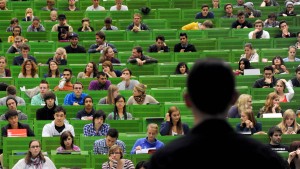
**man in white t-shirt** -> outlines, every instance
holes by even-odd
[[[99,5],[99,0],[92,0],[93,5],[87,7],[86,11],[105,11],[105,8],[104,7]]]
[[[124,0],[115,0],[115,4],[117,5],[111,6],[110,11],[128,11],[128,7],[126,5],[122,5],[123,1]]]

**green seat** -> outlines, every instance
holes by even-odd
[[[256,9],[261,11],[261,15],[263,18],[267,18],[270,13],[275,12],[273,13],[277,13],[281,12],[281,7],[279,6],[271,6],[263,7],[257,6]]]
[[[130,112],[133,116],[135,118],[152,117],[164,117],[164,109],[163,104],[150,104],[148,105],[128,105],[127,108],[128,112]]]
[[[94,80],[96,80],[96,78],[80,78],[75,81],[77,81],[81,82],[83,85],[84,90],[87,90],[91,81]]]
[[[197,8],[196,3],[196,1],[194,0],[188,0],[184,1],[176,0],[172,0],[173,4],[173,8],[179,8],[186,9]]]
[[[147,25],[151,30],[154,29],[167,29],[169,28],[168,24],[167,19],[143,19],[143,23]]]
[[[44,32],[22,32],[24,35],[29,41],[29,42],[32,41],[47,41],[49,44],[48,37],[48,31],[49,31],[51,30],[47,30]],[[34,50],[38,50],[38,48],[34,48]]]
[[[173,1],[167,0],[150,0],[149,3],[149,7],[151,8],[151,12],[153,9],[164,8],[173,8]]]
[[[197,51],[208,50],[213,50],[217,49],[218,41],[216,38],[200,38],[190,39],[189,37],[189,42],[195,46]]]
[[[34,5],[33,1],[18,1],[20,2],[15,1],[11,1],[10,3],[9,1],[10,7],[11,9],[15,11],[23,11],[25,16],[25,10],[28,8],[32,8],[33,10],[33,3]]]
[[[53,41],[50,41],[46,42],[28,42],[29,47],[30,45],[31,52],[55,52],[56,48],[55,50],[55,43]],[[39,58],[35,58],[37,59],[38,62],[39,60]],[[35,32],[33,33],[37,33],[39,32]]]
[[[102,98],[107,96],[108,91],[106,90],[87,90],[87,87],[84,91],[84,93],[85,93],[92,97],[94,102],[94,105],[98,104],[99,100]]]
[[[154,97],[158,102],[162,103],[166,102],[179,101],[183,101],[183,96],[181,95],[182,93],[182,88],[178,87],[161,87],[157,88],[151,88],[150,95]]]
[[[175,73],[175,70],[178,63],[176,62],[170,62],[168,63],[158,63],[157,70],[159,75],[171,75]]]
[[[128,61],[129,58],[132,54],[132,49],[135,44],[135,42],[133,41],[128,41],[130,46],[132,45],[132,47],[130,51],[128,47],[127,51],[125,50],[127,52],[118,52],[118,57],[117,57],[120,61],[120,62],[125,64],[128,65],[127,61]],[[124,44],[122,42],[120,43],[121,42],[117,42],[118,46],[121,46],[121,49],[122,48],[124,47],[122,47],[126,42],[125,40],[124,43]]]
[[[147,15],[143,15],[143,14],[140,9],[134,9],[134,13],[140,13],[141,14],[143,19],[160,19],[158,18],[157,17],[157,8],[151,8],[150,6],[151,10]],[[159,4],[163,6],[165,4],[161,3]],[[149,3],[152,3],[150,2],[153,0],[149,1]],[[169,1],[167,0],[162,0],[165,1]]]
[[[61,146],[60,143],[60,137],[58,136],[54,136],[56,137],[43,137],[41,138],[42,148],[43,152],[47,152],[49,155],[51,152],[51,150],[55,150],[59,147]],[[77,145],[75,143],[73,144]],[[75,142],[75,140],[73,141]]]
[[[139,82],[143,84],[147,85],[147,88],[166,87],[169,87],[169,80],[168,75],[140,75],[139,78]]]
[[[231,28],[232,24],[232,23],[236,21],[236,18],[218,18],[217,22],[215,26],[215,27],[220,28]]]
[[[188,20],[195,19],[196,14],[201,11],[201,10],[197,8],[192,8],[194,9],[182,9],[182,19],[184,20]]]
[[[202,54],[204,56],[202,57],[208,58],[213,57],[222,59],[227,62],[231,62],[231,55],[230,50],[203,50]]]
[[[93,153],[94,142],[97,140],[105,138],[105,136],[85,136],[82,134],[81,133],[79,137],[80,143],[80,147],[82,151],[91,151],[93,155]]]
[[[65,96],[73,91],[56,91],[54,92],[58,99],[58,103],[61,105],[63,105]]]
[[[262,130],[266,132],[273,126],[278,125],[282,120],[282,118],[257,118],[257,121],[262,123]]]
[[[131,154],[131,160],[134,164],[138,164],[138,162],[143,161],[149,161],[151,157],[151,154]]]
[[[180,33],[186,33],[188,38],[191,39],[195,39],[199,38],[197,39],[205,38],[206,36],[205,32],[204,31],[188,30],[178,30],[177,33],[177,37],[180,37]]]
[[[261,75],[249,75],[245,76],[236,76],[236,86],[247,86],[252,87],[256,80],[262,77]]]
[[[201,58],[201,52],[176,52],[174,53],[175,61],[176,62],[193,62]]]
[[[277,19],[278,21],[285,20],[289,26],[290,27],[296,26],[296,17],[288,17],[281,16],[277,17]],[[294,7],[297,6],[296,4]]]
[[[248,86],[237,86],[236,89],[240,94],[250,94],[251,90],[252,89]]]
[[[98,104],[98,101],[100,100],[96,100],[95,102],[94,100],[95,109],[98,110],[103,110],[106,114],[107,115],[112,112],[114,111],[114,105],[112,104]],[[128,112],[128,109],[127,110]]]
[[[170,52],[174,52],[174,46],[179,43],[180,43],[180,40],[178,39],[166,39],[165,42],[168,46],[170,50]]]
[[[232,49],[231,52],[231,61],[235,63],[233,68],[236,69],[238,68],[238,63],[240,59],[242,54],[244,54],[244,50],[242,46],[240,49]],[[253,67],[254,67],[252,64],[250,65]]]
[[[165,102],[164,106],[165,108],[165,113],[167,113],[170,107],[175,106],[180,110],[180,115],[183,116],[191,116],[192,114],[191,108],[190,110],[186,105],[185,102],[181,101],[179,102]]]
[[[37,105],[31,105],[31,103],[29,102],[26,107],[26,111],[25,111],[28,117],[28,119],[33,120],[34,120],[35,117],[36,119],[36,111],[41,108],[45,106]],[[23,91],[22,93],[24,93]]]
[[[135,45],[135,41],[110,41],[110,43],[114,45],[118,50],[119,51],[125,52],[126,51],[130,51],[130,54],[132,50]],[[130,55],[128,55],[128,58],[127,56],[126,60],[128,59]],[[127,63],[122,61],[121,61],[121,63]],[[118,57],[120,53],[121,52],[118,52]]]
[[[230,37],[231,35],[231,29],[227,28],[213,28],[209,29],[201,30],[205,33],[205,37],[212,38],[226,37]]]
[[[11,75],[13,78],[17,78],[19,74],[21,71],[21,67],[19,66],[10,66]]]
[[[45,21],[50,21],[51,17],[50,19],[50,11],[35,10],[34,13],[34,14],[38,16],[40,20]],[[51,30],[51,28],[46,28],[44,24],[43,25],[46,29],[47,30]],[[43,6],[38,9],[40,9],[44,6],[46,5],[44,3],[43,5]],[[35,2],[34,4],[36,4],[41,1],[37,1],[39,2]],[[41,2],[43,3],[45,2]],[[56,23],[55,21],[54,23]]]
[[[220,18],[224,16],[225,14],[224,8],[220,7],[222,8],[214,8],[209,10],[214,13],[214,18]]]
[[[10,77],[11,78],[3,78],[2,77],[1,82],[5,83],[9,85],[14,85],[14,78]]]
[[[23,86],[27,87],[26,88],[26,89],[30,89],[35,87],[39,85],[39,84],[42,79],[43,78],[16,78],[15,81],[15,85],[17,89],[18,89]]]
[[[108,13],[108,17],[109,15],[113,20],[122,19],[126,19],[133,18],[133,14],[135,12],[133,12],[134,10],[129,8],[129,10],[127,11],[111,11]]]
[[[36,120],[36,118],[34,118],[33,122],[34,128],[33,128],[35,135],[35,136],[40,137],[42,137],[42,133],[44,125],[45,125],[52,122],[52,120]]]
[[[272,59],[276,56],[286,56],[287,54],[287,48],[262,48],[260,54],[260,59],[266,58],[267,59],[269,60],[267,61],[272,61]]]
[[[126,41],[127,39],[127,35],[125,30],[116,30],[114,31],[110,30],[108,31],[104,31],[105,35],[106,35],[106,39],[109,41]]]
[[[83,130],[84,126],[87,124],[89,124],[93,122],[90,120],[82,120],[74,119],[70,119],[69,121],[70,123],[74,128],[75,135],[79,138],[80,135],[84,133]],[[69,106],[72,107],[76,107],[74,106]],[[75,118],[76,116],[75,117],[71,117],[71,118]],[[80,110],[79,108],[78,111]]]
[[[288,109],[292,109],[294,112],[298,112],[297,111],[300,107],[298,103],[299,100],[296,100],[294,97],[291,102],[280,103],[280,106],[284,111]],[[297,93],[296,94],[297,96]]]
[[[181,8],[183,7],[176,8],[176,7],[174,8],[158,8],[157,11],[157,18],[171,20],[181,20]],[[184,3],[186,3],[185,1]]]
[[[137,139],[141,138],[145,138],[146,136],[146,131],[142,133],[119,133],[119,137],[118,139],[124,142],[126,146],[126,154],[130,154],[130,152],[133,146]]]
[[[3,21],[7,21],[5,25],[7,28],[10,22],[10,19],[13,18],[14,18],[14,11],[12,10],[2,10],[1,13],[0,18],[1,22],[3,19]],[[3,28],[2,30],[4,30]],[[25,11],[24,12],[25,14]]]
[[[137,64],[128,64],[127,66],[132,72],[134,76],[147,75],[156,75],[157,73],[156,69],[157,65],[157,63],[152,63],[150,64],[146,64],[142,66],[138,66]]]
[[[88,57],[89,56],[85,53],[71,53],[67,54],[68,56],[68,64],[78,64],[87,63],[89,62]]]
[[[252,46],[256,49],[267,48],[273,48],[273,40],[271,39],[246,39],[245,38],[244,43],[250,43],[254,45]]]
[[[182,123],[186,123],[189,127],[190,128],[192,128],[194,125],[194,117],[190,115],[184,115],[186,116],[181,116],[181,119]]]
[[[86,151],[81,151],[80,154],[65,154],[67,155],[59,154],[53,154],[53,150],[51,153],[51,159],[57,168],[66,167],[70,168],[75,167],[88,168],[91,166],[91,162],[89,153]]]
[[[163,35],[165,38],[165,40],[173,39],[177,39],[178,35],[177,37],[177,29],[151,29],[152,31],[152,37],[153,35],[152,39],[154,39],[159,35]],[[167,45],[169,45],[168,43]]]
[[[63,13],[67,16],[65,17],[69,20],[78,20],[78,22],[82,22],[81,21],[85,16],[85,11],[83,10],[79,10],[81,11],[63,11]],[[78,29],[74,27],[73,28],[74,31]]]
[[[146,6],[149,6],[148,0],[126,0],[126,3],[125,3],[128,7],[130,9],[139,9]]]
[[[272,38],[273,40],[273,44],[274,46],[272,47],[277,48],[285,48],[290,46],[295,45],[296,41],[294,38]]]
[[[83,0],[85,1],[79,1],[79,4],[80,10],[85,11],[86,11],[86,9],[87,7],[92,5],[91,1],[87,1]]]
[[[149,46],[155,43],[155,41],[151,40],[136,40],[135,43],[136,41],[135,46],[141,46],[144,51],[148,51]]]
[[[183,88],[187,86],[186,82],[187,76],[185,75],[170,75],[169,78],[170,83],[169,86],[172,87],[179,87]]]
[[[167,17],[168,21],[169,29],[174,29],[181,30],[182,26],[183,26],[192,22],[194,22],[194,19],[188,20],[182,20],[178,18],[179,19],[174,18],[170,18],[169,20]]]
[[[115,22],[114,26],[117,26],[119,30],[127,30],[127,27],[133,22],[132,19],[120,19],[116,22]]]
[[[110,12],[106,11],[85,11],[85,17],[89,18],[91,20],[97,20],[101,19],[103,23],[104,18],[106,18]]]
[[[95,169],[102,168],[102,164],[107,161],[108,161],[108,155],[104,154],[98,154],[96,155],[92,154],[91,157],[91,167],[93,167]]]
[[[133,115],[134,119],[130,120],[106,120],[106,124],[107,123],[109,124],[111,128],[116,128],[119,132],[123,133],[132,132],[143,132],[143,122],[141,118],[135,118]]]
[[[80,40],[84,41],[85,40],[89,41],[89,40],[93,41],[91,40],[95,40],[95,32],[77,32],[79,36]],[[78,31],[76,30],[78,29],[74,30],[74,31]],[[70,45],[68,44],[64,46]]]
[[[147,55],[154,58],[158,60],[158,63],[165,63],[174,62],[175,58],[174,60],[174,54],[173,52],[169,52],[155,53],[143,52],[145,56],[146,55]],[[144,50],[148,48],[143,48]]]
[[[66,111],[66,117],[67,119],[76,118],[77,113],[81,110],[85,108],[84,107],[83,105],[74,106],[68,105],[64,105],[64,107]],[[63,104],[63,102],[59,102],[62,104]],[[74,133],[77,135],[80,135],[76,133]],[[72,124],[71,121],[70,123]]]
[[[248,36],[248,34],[253,30],[245,29],[231,29],[232,35],[232,37],[234,37],[246,39],[246,38],[249,39]]]
[[[242,49],[244,48],[244,44],[240,42],[244,41],[243,40],[242,38],[234,37],[227,37],[223,38],[218,38],[217,42],[218,44],[218,48],[216,49]]]
[[[152,32],[150,31],[142,31],[136,32],[130,31],[126,31],[127,35],[127,40],[131,41],[140,40],[152,40]]]

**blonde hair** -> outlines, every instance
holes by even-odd
[[[67,55],[66,50],[62,47],[60,47],[56,49],[56,52],[62,52],[65,60],[67,59]],[[54,59],[55,59],[57,54],[55,52]]]
[[[32,12],[32,17],[33,15],[33,9],[31,8],[27,8],[25,11],[25,18],[27,18],[27,14],[29,10],[30,11]]]
[[[253,107],[248,107],[248,103],[246,103],[250,100],[248,99],[252,99],[252,96],[248,94],[241,94],[238,99],[236,103],[236,107],[238,108],[239,113],[240,113],[246,110],[246,109],[250,109]]]
[[[145,85],[141,83],[137,84],[136,84],[134,88],[138,91],[142,93],[142,94],[146,94],[147,85]]]
[[[114,92],[119,90],[119,89],[116,85],[112,84],[108,87],[107,93],[108,92],[106,99],[106,103],[109,104],[114,104],[115,103],[114,99],[115,101]]]
[[[297,117],[296,116],[295,112],[291,109],[287,109],[283,114],[282,121],[277,125],[280,129],[281,127],[282,132],[285,133],[287,131],[288,127],[286,124],[286,119],[291,117],[295,118],[294,119],[293,123],[291,127],[293,127],[293,130],[296,134],[299,129],[299,125],[296,120]]]
[[[155,123],[149,123],[147,127],[147,131],[151,129],[151,130],[155,130],[156,134],[158,133],[158,125]]]

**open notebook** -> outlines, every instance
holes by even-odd
[[[282,114],[280,113],[264,113],[262,117],[265,118],[282,118]]]
[[[244,69],[244,75],[260,75],[260,69]]]
[[[27,129],[8,129],[7,132],[7,137],[27,137]]]

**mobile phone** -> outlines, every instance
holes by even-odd
[[[288,131],[293,131],[293,127],[288,127]]]

